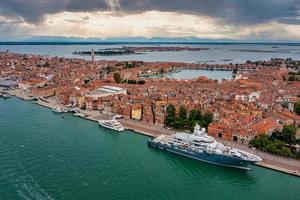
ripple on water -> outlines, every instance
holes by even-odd
[[[0,181],[0,182],[5,183],[5,189],[9,185],[13,186],[19,197],[26,199],[52,199],[48,193],[41,187],[37,183],[27,170],[22,163],[23,160],[17,154],[13,148],[5,144],[1,143],[1,147],[0,156],[2,160],[0,167],[1,172],[1,176],[5,181]],[[32,159],[28,162],[30,163],[33,161]],[[5,152],[1,150],[5,148]]]
[[[4,194],[5,199],[95,199],[183,199],[205,199],[209,200],[222,199],[238,200],[245,199],[297,199],[298,194],[297,190],[300,186],[300,180],[296,178],[262,168],[254,167],[252,172],[248,172],[211,165],[163,151],[148,147],[146,143],[148,138],[128,132],[120,134],[100,128],[96,123],[79,119],[68,114],[56,115],[49,110],[27,102],[12,98],[4,103],[0,98],[0,151],[0,194]]]

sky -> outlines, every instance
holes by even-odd
[[[38,36],[49,36],[95,38],[146,37],[146,38],[157,37],[166,37],[170,38],[179,37],[191,37],[215,39],[251,40],[294,41],[300,41],[300,0],[0,0],[0,41],[13,40],[20,40],[27,38]]]

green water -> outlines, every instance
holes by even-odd
[[[253,166],[253,171],[249,172],[215,166],[148,147],[146,143],[148,138],[131,132],[126,132],[120,134],[100,128],[96,123],[77,118],[69,114],[58,115],[47,109],[31,103],[12,98],[8,100],[0,99],[0,200],[21,199],[65,199],[69,200],[76,199],[82,200],[97,199],[127,199],[134,200],[151,199],[155,200],[172,199],[203,199],[207,200],[216,199],[240,200],[247,199],[299,199],[300,178],[295,177]]]

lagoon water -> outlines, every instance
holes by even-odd
[[[224,79],[231,79],[232,77],[232,71],[218,71],[206,70],[188,69],[183,69],[185,70],[181,70],[173,72],[162,74],[156,75],[152,75],[149,77],[156,78],[154,77],[161,78],[165,78],[184,79],[189,80],[187,79],[192,79],[197,78],[201,76],[204,76],[210,79],[215,79],[219,81],[220,82]]]
[[[147,137],[127,131],[121,134],[101,128],[95,123],[75,117],[70,114],[56,114],[45,108],[26,101],[13,98],[6,100],[0,99],[0,200],[37,199],[90,200],[97,199],[114,200],[121,199],[141,200],[145,199],[162,200],[167,199],[180,200],[188,199],[223,200],[246,200],[265,199],[280,200],[284,199],[295,200],[299,198],[300,179],[296,177],[258,167],[252,166],[253,171],[248,172],[211,165],[155,149],[147,146]]]
[[[184,62],[220,64],[223,63],[243,63],[248,60],[256,61],[259,60],[269,60],[272,58],[287,58],[300,59],[300,44],[207,44],[203,44],[121,44],[107,45],[109,44],[81,45],[76,44],[70,45],[45,45],[41,44],[37,45],[0,45],[0,52],[8,50],[11,52],[20,53],[29,53],[41,55],[45,55],[65,57],[74,57],[88,59],[92,59],[88,56],[72,55],[72,52],[79,51],[89,51],[93,49],[96,50],[110,48],[116,48],[124,46],[149,46],[153,45],[168,46],[178,46],[201,47],[206,47],[210,50],[198,51],[157,52],[148,52],[144,54],[132,55],[108,56],[96,56],[96,59],[101,60],[117,60],[121,61],[128,60],[157,61],[163,61]]]

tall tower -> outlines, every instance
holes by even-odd
[[[95,53],[93,48],[91,53],[92,57],[92,62],[94,65],[95,61]]]

